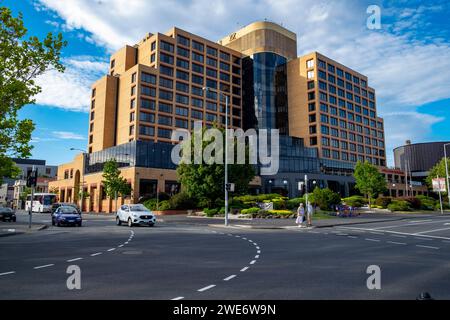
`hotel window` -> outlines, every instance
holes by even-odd
[[[337,100],[336,97],[330,95],[329,100],[330,104],[336,105],[337,104]]]
[[[206,113],[206,120],[210,122],[213,122],[217,120],[217,116],[214,114]]]
[[[206,75],[213,78],[217,78],[217,71],[209,68],[206,68]]]
[[[356,150],[356,144],[352,143],[350,143],[349,146],[350,147],[350,151],[351,151],[355,152]]]
[[[195,110],[191,110],[191,117],[195,119],[203,119],[203,112]]]
[[[343,120],[339,120],[339,126],[344,129],[348,128],[347,127],[347,122]]]
[[[341,79],[338,78],[337,80],[337,84],[338,86],[343,88],[345,86],[345,82]]]
[[[322,60],[319,59],[318,62],[319,67],[323,69],[326,69],[326,62]]]
[[[233,63],[237,65],[241,65],[241,58],[234,56],[233,57]]]
[[[176,94],[176,102],[179,103],[187,105],[189,104],[189,97],[187,96],[182,95],[178,94]]]
[[[339,154],[340,155],[339,151],[334,150],[333,149],[332,154],[333,159],[337,159],[336,160],[340,159],[340,158]]]
[[[142,125],[139,127],[139,131],[140,135],[150,136],[154,136],[154,127],[146,126]]]
[[[209,110],[213,111],[217,111],[217,104],[212,102],[206,102],[206,108]]]
[[[185,84],[186,83],[178,82],[177,80],[176,85],[176,90],[179,91],[185,92],[188,93],[189,91],[189,85]]]
[[[173,96],[172,92],[167,91],[163,90],[160,90],[159,93],[159,98],[162,99],[171,101],[173,100]]]
[[[344,77],[344,71],[342,69],[338,68],[337,69],[337,75],[340,77]]]
[[[133,125],[132,124],[129,128],[129,135],[134,135],[135,130],[135,126]]]
[[[309,127],[309,133],[311,134],[315,134],[317,133],[317,129],[316,125],[313,125]]]
[[[91,109],[94,109],[95,107],[95,100],[92,100],[91,103]]]
[[[141,113],[139,115],[140,121],[144,122],[153,123],[155,122],[155,115],[152,113],[139,112]]]
[[[204,45],[201,43],[194,40],[192,40],[192,48],[198,51],[203,52],[204,50]]]
[[[195,52],[191,52],[193,53],[191,55],[193,60],[203,63],[204,61],[204,56]]]
[[[367,86],[367,82],[365,80],[361,80],[361,87],[366,88]]]
[[[335,139],[331,139],[331,143],[332,147],[337,148],[339,148],[339,140]]]
[[[191,93],[194,95],[198,96],[203,97],[204,91],[202,88],[198,87],[192,86]]]
[[[161,65],[160,68],[160,73],[164,75],[171,76],[173,76],[173,68]]]
[[[338,113],[337,109],[338,110],[336,107],[330,107],[330,113],[333,115],[337,115]]]
[[[311,59],[307,61],[306,64],[308,69],[313,68],[314,68],[314,59]]]
[[[329,75],[328,76],[328,81],[331,83],[335,84],[336,83],[336,79],[335,76]]]
[[[339,99],[338,102],[338,106],[341,107],[345,107],[345,100],[341,99]]]
[[[154,63],[156,59],[156,55],[154,52],[152,55],[151,53],[150,62],[153,63]]]
[[[353,85],[351,83],[347,82],[346,83],[346,89],[350,91],[353,91]]]
[[[160,80],[159,82],[160,86],[171,89],[173,88],[173,82],[172,80],[161,77],[160,76]]]
[[[341,129],[340,133],[340,137],[343,139],[347,139],[347,135],[348,136],[346,131],[342,131]]]
[[[90,116],[90,120],[93,121],[95,118],[95,111],[92,111]]]
[[[156,105],[155,101],[146,99],[141,98],[141,108],[145,109],[154,110],[155,110],[156,106]]]
[[[359,153],[364,153],[364,147],[361,145],[356,146],[359,148],[357,149]]]
[[[229,61],[230,59],[230,54],[226,53],[227,52],[220,51],[220,57],[222,60]]]
[[[217,57],[217,49],[207,46],[207,54],[213,56]]]
[[[91,123],[90,126],[90,130],[88,131],[93,132],[94,127],[94,123]]]
[[[207,57],[206,60],[206,64],[213,67],[217,67],[217,61],[218,60]]]
[[[204,69],[203,66],[200,65],[195,63],[192,63],[192,71],[195,72],[202,74],[204,73]]]
[[[92,144],[93,142],[93,135],[90,135],[89,140],[89,144]]]
[[[168,113],[172,113],[172,105],[164,103],[161,103],[161,101],[158,105],[158,110],[162,112]]]
[[[368,100],[366,99],[362,99],[362,105],[367,107],[368,105]]]
[[[110,67],[112,70],[115,66],[115,60],[112,60],[110,66]]]
[[[332,65],[328,64],[328,72],[333,73],[335,73],[335,67]]]
[[[160,43],[161,49],[169,52],[172,53],[174,52],[174,45],[170,43],[164,41],[160,41]]]
[[[330,120],[331,125],[336,126],[338,126],[338,119],[333,117],[331,117]]]
[[[153,84],[156,84],[156,76],[154,75],[143,72],[141,74],[141,78],[142,82]]]
[[[230,64],[224,62],[220,62],[220,69],[227,71],[230,71]]]
[[[314,72],[315,71],[308,71],[307,76],[308,79],[313,79],[315,77]]]
[[[360,81],[360,79],[358,77],[354,76],[353,77],[353,82],[358,85],[359,85]]]
[[[324,159],[325,158],[330,158],[330,150],[328,149],[323,149],[322,151]]]
[[[177,54],[187,58],[189,58],[189,50],[179,47],[177,47]]]
[[[180,107],[176,107],[176,112],[175,110],[176,115],[188,117],[189,110],[186,108]]]
[[[308,106],[308,111],[310,112],[315,111],[316,107],[315,108],[315,103],[309,103]]]
[[[192,78],[192,82],[200,85],[203,85],[204,81],[204,78],[200,76],[194,75],[193,73]]]
[[[316,122],[316,115],[315,114],[311,114],[310,116],[309,114],[309,122],[312,123]]]
[[[134,122],[135,120],[135,113],[133,112],[131,113],[130,114],[130,122]]]
[[[189,61],[178,58],[177,59],[177,67],[183,68],[187,70],[189,70]]]
[[[203,108],[203,100],[195,98],[191,98],[191,102],[192,106],[194,106],[198,108]]]
[[[156,89],[154,88],[149,87],[145,86],[141,86],[141,92],[143,95],[155,97],[156,95]]]
[[[322,78],[320,79],[326,80],[327,78],[326,77],[326,73],[323,71],[319,70],[319,78]]]
[[[156,42],[152,42],[151,45],[151,51],[154,51],[156,48]]]
[[[177,39],[178,44],[180,44],[184,46],[189,47],[190,43],[190,40],[187,38],[180,35],[179,36],[178,34]]]
[[[308,100],[314,100],[315,98],[315,92],[309,92],[308,95]]]
[[[324,123],[329,123],[329,117],[327,115],[321,114],[321,122]]]
[[[311,137],[310,140],[310,145],[313,146],[317,145],[317,137]]]
[[[354,91],[356,94],[360,94],[360,88],[356,86],[354,86]]]
[[[369,107],[372,109],[376,108],[375,107],[375,103],[373,101],[369,101]]]
[[[217,89],[217,81],[209,79],[207,79],[206,82],[206,86],[209,88]]]
[[[67,170],[65,170],[64,175],[64,179],[69,179],[69,171]]]
[[[344,161],[348,161],[348,153],[344,152],[341,153],[342,159]]]
[[[350,161],[352,162],[356,162],[357,160],[357,158],[355,154],[350,154]]]
[[[217,100],[217,93],[213,91],[207,91],[206,94],[206,98],[214,100]]]
[[[329,127],[322,125],[321,128],[321,133],[325,135],[329,135]]]
[[[96,94],[96,89],[94,89],[96,88],[92,89],[92,98],[94,98]]]
[[[136,93],[136,86],[132,86],[134,87],[131,87],[131,96],[134,96]]]
[[[353,94],[348,92],[347,91],[346,98],[349,100],[353,100]],[[357,102],[359,101],[354,100]]]
[[[234,66],[232,66],[232,73],[238,75],[240,75],[241,71],[242,70],[238,67]]]
[[[170,117],[168,117],[160,115],[158,117],[158,124],[162,125],[171,126],[172,124],[172,118]]]
[[[347,80],[351,81],[352,79],[352,75],[350,73],[346,72],[345,71],[345,76],[346,80]]]
[[[320,92],[320,100],[326,102],[328,101],[327,96],[328,95],[322,92]]]
[[[375,96],[373,92],[369,92],[368,96],[369,94],[369,99],[374,100],[375,100]]]
[[[160,53],[160,58],[161,62],[162,62],[173,65],[174,63],[174,57],[170,55],[168,55],[164,53]]]
[[[331,135],[335,137],[339,137],[339,133],[338,129],[332,128],[331,129]]]
[[[179,70],[177,70],[177,78],[182,80],[189,81],[189,73]]]
[[[175,126],[181,128],[187,129],[188,127],[188,121],[186,120],[179,119],[175,119]]]
[[[320,111],[328,113],[328,106],[326,104],[322,103],[320,105]]]
[[[352,113],[348,113],[348,119],[352,121],[354,121],[354,114]]]
[[[377,125],[378,129],[382,129],[383,127],[383,123],[381,122],[377,122]]]
[[[319,89],[324,90],[326,91],[327,89],[327,84],[325,82],[321,81],[319,81]],[[307,89],[311,89],[314,88],[314,83],[315,82],[311,81],[307,84],[312,83],[312,85],[313,83],[312,88],[307,87],[309,88]]]

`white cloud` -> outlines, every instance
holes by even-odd
[[[42,87],[42,92],[36,96],[37,104],[55,107],[75,111],[85,111],[89,110],[89,105],[90,89],[92,84],[107,72],[108,68],[108,64],[93,57],[84,56],[66,58],[62,61],[66,67],[65,73],[60,73],[55,70],[48,71],[37,79],[37,84]]]
[[[87,139],[83,136],[79,134],[71,132],[63,131],[53,131],[52,133],[55,138],[62,140],[84,140]]]

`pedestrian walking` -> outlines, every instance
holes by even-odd
[[[314,211],[314,209],[310,202],[308,202],[307,207],[307,223],[308,227],[311,227],[312,225],[312,218]]]
[[[302,227],[303,225],[304,220],[305,216],[305,209],[303,203],[300,203],[300,204],[297,210],[297,217],[296,222],[298,226],[298,227]]]

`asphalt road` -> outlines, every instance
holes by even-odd
[[[436,299],[450,299],[450,217],[437,217],[315,229],[270,230],[212,228],[195,219],[167,219],[153,228],[142,227],[132,228],[115,226],[113,218],[91,217],[86,219],[83,228],[63,228],[53,227],[34,233],[0,238],[0,299],[216,299],[220,300],[273,299],[415,299],[420,292],[427,291]],[[369,290],[366,285],[367,275],[366,270],[372,264],[381,268],[381,290]],[[81,290],[68,290],[66,284],[69,275],[66,271],[71,264],[81,268]],[[34,221],[49,224],[49,215],[34,215]],[[19,220],[27,220],[27,215],[19,215]]]

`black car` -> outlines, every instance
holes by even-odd
[[[52,215],[52,225],[62,226],[65,225],[72,225],[80,227],[82,226],[82,218],[80,213],[79,215],[78,209],[72,206],[60,206]]]
[[[58,208],[63,206],[67,206],[72,207],[76,209],[77,209],[78,213],[81,214],[81,212],[77,205],[72,203],[54,203],[52,206],[51,212],[52,214],[55,213]]]
[[[16,222],[16,216],[15,211],[10,208],[6,208],[2,207],[1,209],[0,207],[0,220],[4,221]]]

